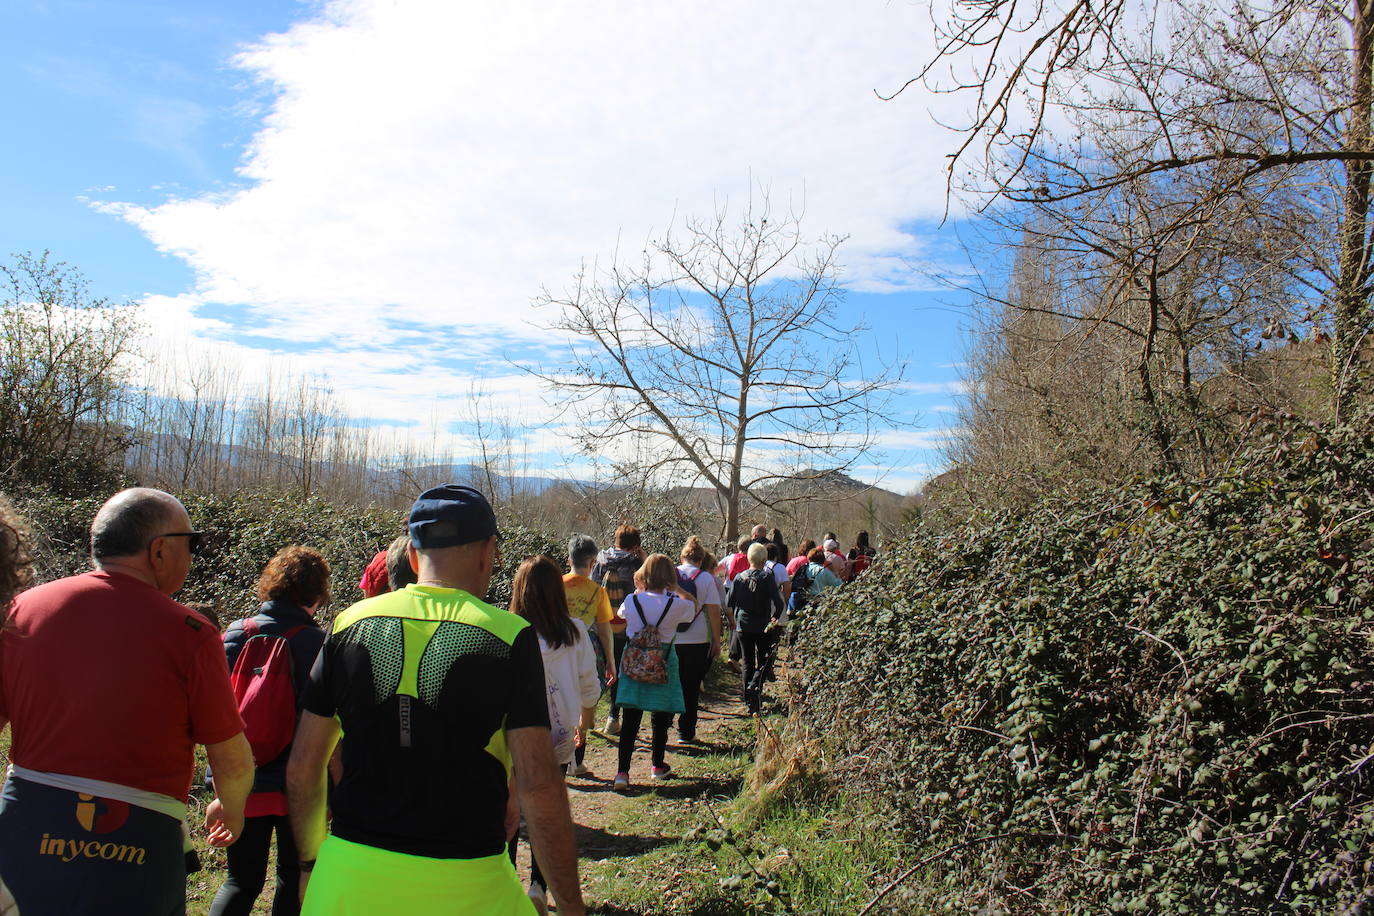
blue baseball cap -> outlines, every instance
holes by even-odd
[[[417,549],[431,549],[457,546],[487,539],[494,535],[499,536],[494,512],[486,497],[474,488],[451,483],[423,491],[413,505],[409,516],[408,529],[412,545]]]

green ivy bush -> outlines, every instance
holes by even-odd
[[[206,602],[218,607],[224,623],[255,611],[254,589],[261,569],[278,549],[295,543],[317,549],[331,563],[334,600],[322,615],[327,619],[363,596],[357,586],[366,565],[404,529],[405,513],[379,508],[360,508],[314,496],[308,499],[267,490],[230,494],[188,494],[181,497],[196,528],[211,533],[206,547],[195,560],[185,587],[176,597],[183,602]],[[15,497],[16,506],[34,531],[39,580],[46,581],[90,569],[88,538],[90,523],[106,496],[71,498],[46,493],[31,493]],[[532,554],[547,554],[562,566],[566,561],[566,545],[554,536],[497,509],[503,537],[501,562],[494,574],[487,600],[500,607],[509,605],[511,577],[522,558]]]
[[[186,494],[181,497],[196,529],[209,532],[208,544],[194,560],[186,585],[176,598],[184,602],[206,602],[217,606],[224,623],[249,614],[258,607],[253,592],[262,567],[280,548],[297,543],[318,550],[331,564],[334,601],[325,612],[326,617],[363,596],[356,586],[367,563],[404,529],[402,514],[379,508],[361,509],[315,497],[307,498],[263,490],[230,494]],[[106,497],[65,498],[48,494],[30,494],[15,501],[36,533],[38,570],[44,581],[90,569],[88,538],[89,524]]]
[[[515,571],[527,556],[544,555],[554,560],[562,570],[566,570],[567,554],[565,538],[560,541],[556,536],[535,526],[499,516],[498,521],[502,534],[501,561],[494,572],[486,601],[498,607],[508,608],[511,597],[511,586]]]
[[[885,900],[904,911],[1180,913],[1363,912],[1371,904],[1374,752],[1374,606],[1374,422],[1367,416],[1342,428],[1317,429],[1289,417],[1272,418],[1252,432],[1255,444],[1209,480],[1161,478],[1121,490],[1087,487],[1047,496],[1028,510],[975,519],[938,535],[917,535],[798,622],[793,727],[821,746],[837,786],[888,802],[892,826],[911,843],[919,869]]]

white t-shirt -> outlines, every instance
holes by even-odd
[[[687,645],[706,644],[710,642],[710,633],[709,624],[705,613],[696,613],[707,605],[713,604],[718,606],[722,603],[717,580],[711,572],[700,569],[690,564],[685,563],[676,568],[688,577],[697,572],[694,582],[696,589],[696,607],[694,611],[696,618],[689,628],[677,636],[677,643]]]
[[[790,581],[785,565],[771,560],[765,562],[765,568],[771,570],[774,576],[775,581],[780,589]]]
[[[670,596],[660,592],[637,592],[627,597],[617,612],[617,616],[626,621],[626,639],[633,639],[644,626],[635,605],[636,598],[648,624],[657,624]],[[671,607],[659,626],[659,633],[664,644],[673,639],[678,625],[689,622],[695,614],[696,608],[693,602],[673,595]]]

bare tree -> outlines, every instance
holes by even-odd
[[[277,447],[278,458],[294,489],[307,499],[316,490],[332,432],[342,423],[342,415],[331,388],[324,377],[306,374],[294,378],[288,401],[283,406],[285,410],[278,414]]]
[[[196,490],[216,492],[227,482],[222,479],[227,469],[227,440],[233,420],[239,376],[232,366],[217,360],[198,359],[186,351],[166,352],[148,363],[141,387],[140,437],[128,466],[140,481],[177,491]]]
[[[1122,481],[1138,474],[1166,470],[1207,474],[1215,459],[1233,446],[1243,412],[1256,401],[1238,389],[1270,384],[1253,366],[1269,364],[1304,318],[1302,239],[1322,230],[1292,215],[1303,212],[1276,187],[1269,194],[1241,193],[1212,196],[1207,210],[1196,211],[1194,187],[1176,187],[1178,176],[1146,176],[1086,203],[1022,204],[1008,212],[992,210],[1010,234],[1017,219],[1031,224],[1020,231],[1006,288],[973,287],[979,325],[967,361],[970,385],[949,455],[965,473],[946,482],[946,493],[955,485],[974,503],[1012,503],[1069,480]],[[1193,220],[1175,219],[1176,208],[1195,212]]]
[[[1148,180],[1155,187],[1166,177],[1174,190],[1188,189],[1192,199],[1175,198],[1150,228],[1162,240],[1216,215],[1215,201],[1235,194],[1258,200],[1282,186],[1314,213],[1326,214],[1339,231],[1317,235],[1324,247],[1308,250],[1307,276],[1319,301],[1322,332],[1332,335],[1333,406],[1338,414],[1358,388],[1357,356],[1370,329],[1370,172],[1374,159],[1370,120],[1374,35],[1370,0],[1306,0],[1185,3],[1156,0],[1054,0],[1026,5],[1012,0],[955,0],[947,15],[937,16],[938,54],[914,79],[938,91],[967,93],[973,101],[972,117],[949,164],[951,188],[1037,207],[1098,207],[1120,189]]]
[[[71,266],[50,260],[46,253],[17,255],[11,265],[0,265],[0,481],[60,488],[89,486],[94,478],[118,474],[124,453],[132,441],[129,428],[111,421],[131,397],[126,382],[141,329],[135,308],[91,296],[84,278]]]
[[[856,343],[863,325],[844,323],[836,257],[842,238],[829,236],[809,244],[794,213],[774,219],[766,201],[746,208],[737,225],[721,210],[711,218],[687,220],[683,231],[652,242],[635,262],[616,260],[607,270],[583,269],[562,296],[545,291],[537,303],[560,314],[548,329],[572,336],[566,362],[538,374],[581,422],[583,451],[617,463],[623,476],[662,484],[705,484],[714,493],[725,537],[735,537],[746,498],[768,507],[802,497],[784,483],[821,478],[848,468],[874,448],[877,432],[887,424],[883,409],[904,368],[898,364],[863,365]]]

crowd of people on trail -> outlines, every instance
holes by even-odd
[[[373,557],[358,584],[363,597],[321,624],[334,592],[329,559],[308,546],[284,545],[263,567],[254,592],[256,611],[221,628],[214,609],[174,601],[207,541],[174,495],[137,487],[115,494],[98,511],[89,529],[92,571],[33,586],[29,540],[22,521],[0,497],[0,728],[11,727],[11,763],[0,799],[0,916],[185,913],[186,876],[199,868],[188,820],[197,746],[203,747],[209,800],[200,829],[208,846],[225,848],[228,875],[210,905],[213,916],[250,913],[264,888],[275,842],[272,914],[545,913],[551,899],[563,916],[583,913],[567,780],[596,778],[585,757],[603,695],[611,707],[602,733],[618,744],[613,790],[628,791],[644,715],[649,714],[649,778],[672,779],[668,737],[675,723],[680,744],[696,743],[702,689],[713,662],[724,653],[740,676],[742,698],[751,715],[760,713],[788,615],[863,572],[876,555],[862,531],[846,557],[833,533],[803,541],[794,557],[777,530],[758,526],[719,560],[696,535],[681,545],[677,558],[647,551],[635,526],[621,525],[604,551],[584,533],[569,539],[567,572],[546,556],[524,557],[515,568],[508,609],[484,601],[501,559],[501,535],[489,500],[473,488],[449,484],[423,491],[410,509],[404,533]],[[522,887],[515,866],[522,821],[531,847],[530,885]]]

